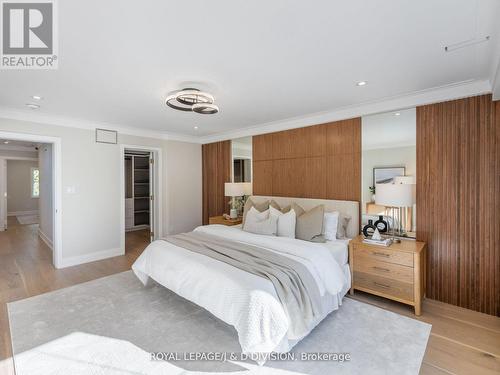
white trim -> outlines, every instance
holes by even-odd
[[[30,210],[28,211],[17,211],[9,212],[8,211],[7,216],[11,217],[12,216],[20,216],[31,215],[35,215],[39,213],[39,211],[37,210]]]
[[[19,133],[3,131],[0,131],[0,138],[23,141],[28,141],[40,143],[47,143],[53,145],[52,156],[52,169],[53,189],[52,193],[53,197],[53,232],[52,236],[53,240],[53,263],[56,268],[62,268],[62,182],[61,143],[61,138],[57,137],[39,135],[24,133]]]
[[[0,157],[0,231],[4,231],[7,227],[7,200],[6,196],[7,188],[6,180],[7,166],[7,162],[4,158]]]
[[[25,157],[13,156],[0,156],[2,158],[6,160],[14,160],[31,161],[38,161],[38,158]]]
[[[34,147],[22,146],[0,144],[0,150],[5,151],[16,151],[28,153],[35,153],[37,152],[35,148]]]
[[[38,234],[41,240],[48,246],[51,251],[53,251],[53,244],[52,242],[46,234],[39,228],[38,230]]]
[[[493,91],[492,99],[495,100],[500,100],[500,63],[499,61],[492,83],[492,93]]]
[[[162,150],[161,148],[137,145],[132,145],[120,144],[119,171],[120,169],[120,196],[120,246],[122,253],[120,254],[125,254],[125,235],[126,231],[125,224],[125,167],[124,165],[125,149],[147,151],[155,153],[154,162],[155,179],[154,184],[154,198],[153,202],[154,206],[154,226],[153,230],[154,234],[154,239],[158,239],[163,237],[163,178],[162,174],[163,170],[162,165],[163,161]]]
[[[468,80],[438,87],[403,94],[323,112],[307,114],[303,116],[264,123],[243,128],[200,137],[133,127],[129,127],[120,125],[46,114],[30,110],[24,111],[7,107],[0,107],[0,118],[13,119],[51,125],[87,129],[101,128],[118,131],[119,133],[143,137],[203,144],[224,140],[232,139],[313,125],[367,115],[399,110],[407,108],[484,94],[492,92],[492,83],[488,80]],[[497,85],[500,86],[500,80],[496,79]]]
[[[0,107],[0,118],[4,118],[50,125],[74,128],[93,130],[97,128],[117,131],[118,133],[149,138],[179,141],[193,143],[199,143],[200,141],[198,137],[175,133],[158,131],[148,129],[123,126],[104,122],[92,121],[87,120],[35,112],[31,110],[23,111],[17,109],[6,107]]]
[[[90,262],[96,261],[118,256],[123,255],[122,249],[118,248],[114,248],[116,249],[111,249],[99,251],[88,253],[82,255],[63,258],[58,268],[64,268],[82,264]]]
[[[237,130],[227,132],[223,132],[208,136],[201,137],[201,143],[203,144],[232,139],[303,127],[374,114],[394,111],[429,104],[490,93],[491,93],[491,83],[487,80],[473,80],[440,87],[401,95],[364,103],[359,105],[348,106],[331,111],[328,111],[291,118],[262,124]]]

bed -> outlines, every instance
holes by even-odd
[[[351,284],[351,275],[348,263],[348,239],[315,243],[289,238],[260,235],[246,232],[239,226],[208,225],[196,228],[194,232],[216,236],[240,243],[260,247],[302,263],[309,270],[315,281],[320,292],[321,314],[308,324],[307,332],[297,337],[292,334],[290,318],[286,314],[273,285],[269,280],[209,257],[185,249],[163,240],[157,240],[150,244],[132,266],[134,272],[145,286],[150,278],[181,296],[204,308],[223,321],[236,329],[242,352],[248,354],[256,353],[287,352],[331,312],[339,308]],[[282,206],[295,202],[307,210],[321,204],[325,205],[325,211],[338,211],[351,217],[346,233],[350,239],[357,235],[359,222],[359,209],[358,202],[294,198],[253,196],[252,200],[256,202],[273,199]]]

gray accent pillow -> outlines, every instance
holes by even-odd
[[[339,213],[339,217],[338,222],[337,231],[336,235],[337,239],[346,239],[348,238],[347,233],[347,228],[352,217],[350,215],[342,214],[344,213]]]
[[[243,212],[242,223],[244,226],[247,214],[251,207],[255,207],[259,212],[262,212],[268,209],[270,204],[269,201],[266,201],[261,203],[257,203],[253,202],[251,198],[248,198],[246,202],[245,203]]]
[[[325,242],[324,236],[322,239],[322,231],[324,216],[324,205],[319,205],[310,210],[306,212],[299,206],[295,204],[292,204],[292,207],[295,211],[297,215],[296,226],[296,238],[307,241],[316,242]],[[303,212],[300,214],[298,213]]]

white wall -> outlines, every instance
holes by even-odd
[[[40,173],[40,186],[39,209],[39,230],[48,242],[53,243],[53,184],[52,155],[52,145],[49,144],[45,145],[43,144],[39,146],[38,155],[38,161]]]
[[[121,235],[120,220],[120,167],[122,163],[119,145],[102,144],[96,143],[94,130],[55,126],[0,118],[0,131],[22,132],[57,137],[61,138],[62,158],[62,257],[64,265],[96,259],[100,256],[111,255],[119,252]],[[202,196],[201,177],[201,145],[124,135],[119,135],[119,144],[160,147],[163,151],[163,187],[164,191],[163,218],[164,235],[193,229],[196,225],[201,225]],[[74,188],[74,193],[68,192],[68,188]]]
[[[31,198],[31,168],[38,168],[38,160],[7,160],[7,209],[9,215],[15,215],[19,213],[38,211],[38,198]]]
[[[416,146],[408,146],[410,147],[386,148],[382,149],[364,150],[362,153],[362,212],[366,213],[366,202],[370,202],[372,195],[369,190],[369,187],[373,185],[373,168],[378,167],[391,167],[402,166],[406,167],[406,175],[416,176]]]

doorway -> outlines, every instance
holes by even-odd
[[[152,241],[161,237],[161,217],[160,213],[161,201],[160,177],[161,149],[138,146],[129,146],[123,145],[121,149],[122,181],[122,246],[123,250],[127,249],[135,251],[139,248],[143,249]]]
[[[8,236],[11,228],[12,232],[25,233],[30,236],[34,235],[44,242],[52,252],[52,263],[56,268],[60,268],[62,264],[61,247],[61,159],[61,142],[60,138],[20,133],[4,132],[0,130],[0,231],[7,231],[4,235]]]

